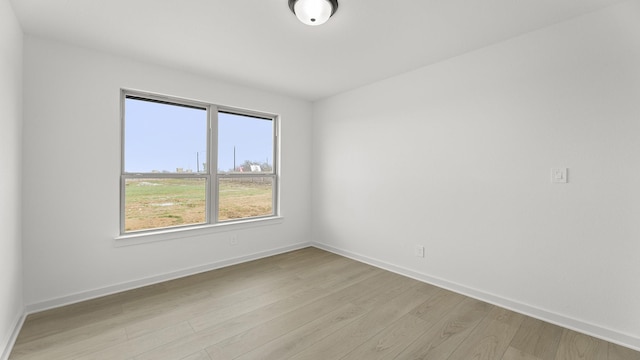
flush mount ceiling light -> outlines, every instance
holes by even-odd
[[[314,26],[323,24],[335,13],[338,7],[338,0],[289,0],[288,2],[291,10],[302,23]]]

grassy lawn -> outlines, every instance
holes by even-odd
[[[219,187],[219,209],[218,220],[222,221],[226,220],[269,215],[273,213],[272,204],[272,185],[270,179],[266,178],[264,182],[237,181],[234,179],[221,179]]]
[[[204,179],[129,179],[126,183],[125,194],[126,198],[125,209],[125,230],[130,231],[202,223],[206,222],[206,183]],[[219,212],[218,217],[220,221],[266,215],[272,214],[272,184],[266,177],[264,182],[252,182],[249,178],[242,181],[238,179],[221,179],[220,184]]]

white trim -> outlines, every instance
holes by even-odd
[[[313,242],[312,246],[361,262],[433,285],[479,300],[504,308],[541,320],[629,348],[640,351],[640,338],[621,332],[552,312],[466,286],[452,282],[379,260],[321,243]]]
[[[18,336],[26,318],[26,314],[23,310],[23,313],[18,315],[14,323],[13,330],[6,344],[4,344],[4,350],[0,356],[0,360],[8,360],[11,352],[12,351]]]
[[[305,242],[255,253],[219,261],[212,263],[171,272],[163,274],[122,283],[91,290],[85,291],[70,295],[26,305],[26,314],[30,314],[92,299],[117,293],[159,283],[200,273],[238,264],[280,254],[299,249],[311,246],[311,242]]]
[[[99,297],[200,273],[279,254],[311,246],[408,277],[427,283],[532,317],[636,350],[640,352],[640,339],[631,335],[541,309],[492,294],[409,269],[342,249],[316,242],[305,242],[220,261],[213,263],[137,280],[74,294],[25,306],[25,312],[16,319],[14,329],[0,360],[7,360],[26,318],[26,315]]]
[[[114,247],[118,247],[129,246],[161,241],[180,239],[230,231],[280,224],[284,223],[284,218],[276,216],[274,217],[249,219],[230,222],[223,222],[215,224],[207,224],[199,226],[189,226],[169,228],[147,232],[131,233],[124,235],[114,237]]]

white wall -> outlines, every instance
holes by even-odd
[[[20,233],[21,219],[20,193],[21,167],[22,109],[22,32],[8,0],[0,0],[0,80],[0,139],[0,280],[0,358],[2,358],[12,338],[13,333],[23,312],[22,263],[21,237]]]
[[[640,348],[640,88],[640,1],[630,1],[452,59],[321,101],[314,106],[313,145],[313,240],[324,247],[593,334]],[[551,185],[550,172],[552,167],[569,167],[569,184]],[[426,259],[417,258],[413,251],[418,244],[426,247]]]
[[[310,152],[311,106],[308,102],[219,82],[194,75],[30,36],[25,36],[24,153],[24,229],[25,301],[28,310],[36,310],[166,278],[304,245],[310,243]],[[284,221],[278,224],[256,228],[231,227],[232,231],[124,247],[114,247],[114,238],[119,232],[120,112],[119,88],[136,89],[225,105],[281,114],[281,205]],[[228,239],[237,235],[238,245],[231,246]]]

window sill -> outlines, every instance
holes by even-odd
[[[156,231],[121,235],[114,238],[114,247],[122,247],[162,241],[181,239],[212,234],[265,226],[269,226],[283,223],[284,218],[280,216],[274,217],[255,219],[251,219],[226,223],[221,223],[213,225],[206,225],[166,229]]]

